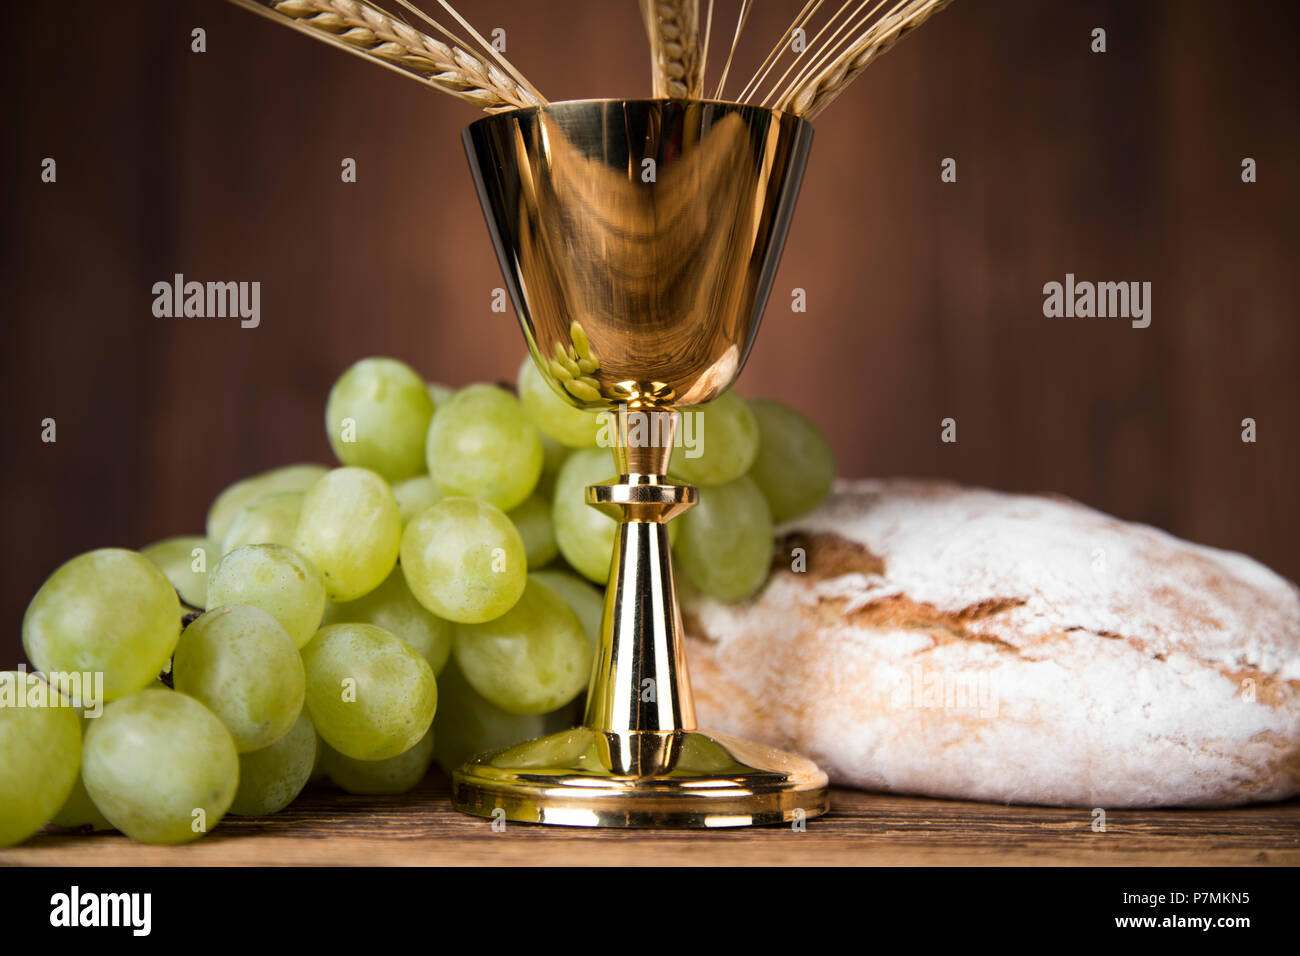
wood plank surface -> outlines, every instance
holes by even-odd
[[[493,832],[490,822],[456,813],[449,804],[447,779],[435,774],[409,795],[361,798],[323,789],[309,792],[284,813],[260,820],[228,818],[208,837],[183,847],[151,847],[111,834],[80,836],[40,834],[18,847],[0,850],[0,865],[87,866],[546,865],[689,866],[870,865],[1062,865],[1101,866],[1300,865],[1300,800],[1229,810],[1114,810],[1107,813],[1106,832],[1093,832],[1091,811],[998,805],[834,790],[830,815],[808,822],[805,832],[779,827],[703,832],[580,829],[509,824],[504,832]]]

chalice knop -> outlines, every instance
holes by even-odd
[[[500,810],[510,820],[570,825],[716,827],[771,823],[818,815],[827,809],[827,776],[811,761],[773,748],[696,728],[665,523],[697,502],[697,489],[667,479],[679,412],[720,396],[736,380],[754,339],[788,229],[812,137],[812,127],[799,117],[756,106],[691,100],[594,100],[553,104],[494,115],[469,125],[463,138],[489,229],[532,356],[553,389],[577,406],[614,412],[615,479],[587,488],[587,502],[619,521],[583,726],[476,757],[453,773],[453,802],[458,809],[487,817]]]

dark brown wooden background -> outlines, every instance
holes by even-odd
[[[1248,552],[1293,578],[1300,577],[1297,261],[1300,244],[1297,6],[1294,2],[960,0],[875,65],[819,121],[812,162],[763,331],[739,388],[789,399],[825,425],[847,475],[936,475],[1008,489],[1056,491],[1195,540]],[[523,348],[511,318],[490,312],[490,291],[501,283],[457,138],[474,109],[220,2],[29,2],[8,4],[5,58],[0,393],[7,428],[0,491],[0,665],[17,658],[21,614],[31,593],[62,559],[100,545],[138,546],[165,535],[199,530],[209,498],[238,475],[297,459],[326,459],[322,404],[330,382],[349,362],[368,354],[395,354],[449,384],[513,376]],[[648,94],[648,66],[635,0],[460,2],[479,28],[506,27],[511,57],[551,99]],[[1152,281],[1153,324],[1143,331],[1116,320],[1043,318],[1041,286],[1069,271],[1084,279]],[[242,331],[234,320],[154,318],[150,286],[178,271],[193,279],[262,281],[262,327]],[[746,76],[801,3],[759,0],[735,75]],[[714,40],[729,32],[736,4],[720,0]],[[958,444],[940,443],[940,419],[958,419]],[[340,183],[340,160],[356,157],[360,182]],[[1091,54],[1089,32],[1106,27],[1110,52]],[[958,183],[940,183],[940,160],[958,159]],[[38,180],[44,156],[57,158],[58,184]],[[206,28],[208,53],[190,53],[190,29]],[[1257,158],[1259,183],[1241,183],[1240,161]],[[1258,420],[1259,443],[1240,442],[1242,418]],[[789,311],[794,286],[808,290],[808,313]],[[40,442],[43,418],[57,419],[57,444]]]

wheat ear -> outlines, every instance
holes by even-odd
[[[870,64],[928,18],[945,7],[952,0],[912,0],[898,12],[882,18],[841,53],[826,67],[784,95],[777,108],[788,110],[811,120],[821,113]]]
[[[699,0],[641,0],[643,16],[650,42],[653,68],[653,96],[677,99],[700,97],[702,89],[701,61],[699,33]]]
[[[239,6],[264,15],[311,36],[370,59],[491,112],[545,104],[543,100],[498,67],[465,50],[430,37],[361,0],[229,0]]]
[[[529,91],[538,101],[546,102],[540,93],[528,80],[493,44],[487,42],[471,23],[458,12],[448,0],[436,0],[440,5],[468,32],[490,59],[494,60],[514,78],[520,86]],[[398,0],[401,6],[415,13],[456,42],[462,42],[457,37],[407,0]]]

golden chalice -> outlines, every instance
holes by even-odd
[[[798,756],[696,728],[665,523],[696,503],[697,489],[669,482],[667,476],[679,410],[715,399],[735,381],[751,347],[778,263],[812,138],[812,126],[796,116],[750,105],[692,100],[594,100],[553,104],[494,115],[469,125],[463,137],[486,219],[532,356],[552,387],[577,406],[616,412],[615,479],[587,488],[587,502],[620,521],[583,726],[472,759],[453,774],[453,804],[476,815],[562,825],[714,827],[772,823],[819,815],[827,810],[827,777],[814,763]]]

